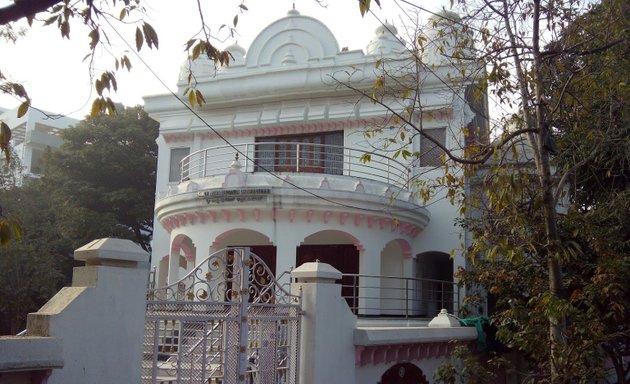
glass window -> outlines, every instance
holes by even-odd
[[[286,172],[301,172],[335,174],[343,174],[343,130],[333,132],[325,132],[314,134],[297,135],[257,138],[256,155],[257,166],[255,171]]]
[[[420,166],[439,166],[443,165],[442,155],[445,152],[432,141],[421,135],[420,140]],[[446,138],[446,128],[436,128],[434,129],[424,129],[423,133],[438,142],[443,146],[445,146]]]
[[[170,157],[169,182],[177,182],[181,179],[185,179],[188,175],[187,167],[183,167],[186,168],[182,170],[182,166],[181,162],[184,158],[190,154],[190,147],[182,147],[180,148],[171,148]]]

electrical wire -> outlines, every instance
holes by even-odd
[[[260,164],[238,148],[233,144],[209,123],[187,103],[166,85],[162,79],[128,42],[116,28],[112,24],[106,17],[105,20],[108,25],[152,75],[168,92],[173,97],[179,101],[188,111],[198,119],[220,139],[233,149],[237,153],[244,158],[250,161],[259,168],[270,175],[295,188],[313,197],[334,205],[346,208],[376,213],[385,213],[390,214],[400,212],[410,212],[425,209],[426,206],[417,205],[413,208],[377,209],[362,207],[344,203],[325,197],[295,184],[272,171]]]

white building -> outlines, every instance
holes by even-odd
[[[277,276],[308,261],[322,260],[349,275],[344,278],[344,294],[355,313],[362,315],[409,315],[434,317],[442,306],[457,311],[459,296],[453,284],[453,271],[465,263],[458,251],[466,235],[454,224],[458,214],[455,207],[441,194],[424,207],[415,196],[411,179],[435,176],[439,169],[441,151],[431,142],[414,135],[410,150],[422,152],[420,159],[393,159],[391,149],[383,150],[383,139],[391,133],[386,129],[369,139],[364,133],[372,127],[385,126],[392,113],[334,80],[338,79],[369,93],[382,67],[399,80],[421,82],[423,113],[418,116],[426,133],[454,151],[464,146],[463,129],[476,118],[469,104],[469,84],[432,45],[449,39],[448,26],[438,17],[435,29],[426,33],[429,43],[422,59],[428,65],[419,72],[390,24],[377,29],[365,51],[340,49],[335,37],[322,22],[293,10],[261,31],[247,50],[235,44],[227,48],[234,58],[229,67],[215,68],[214,63],[204,58],[182,65],[177,94],[184,95],[189,68],[207,103],[194,112],[170,94],[145,97],[145,110],[160,123],[159,149],[152,265],[157,268],[157,285],[175,282],[214,251],[230,246],[248,246],[268,263]],[[365,153],[372,154],[369,163],[360,160]],[[396,276],[404,279],[385,279],[372,276]],[[401,110],[407,105],[392,98]]]
[[[7,124],[11,130],[11,144],[20,161],[23,168],[23,177],[39,177],[42,173],[42,156],[48,148],[55,149],[60,147],[63,141],[58,133],[61,130],[72,126],[78,123],[78,120],[46,111],[42,111],[34,108],[29,108],[24,116],[17,118],[17,108],[5,110],[0,114],[0,120]]]
[[[467,235],[455,223],[458,213],[441,191],[423,207],[416,197],[413,180],[427,180],[441,174],[441,153],[432,141],[412,136],[410,151],[422,153],[417,159],[393,160],[392,147],[383,148],[384,140],[401,131],[388,126],[392,113],[409,107],[403,95],[388,97],[389,110],[357,94],[357,90],[370,94],[381,70],[392,76],[386,86],[406,82],[419,83],[421,112],[413,115],[426,134],[456,154],[474,137],[464,135],[471,123],[483,128],[470,97],[470,83],[447,57],[454,56],[450,24],[438,14],[433,30],[428,31],[422,66],[407,53],[390,25],[379,27],[364,52],[341,49],[324,23],[294,11],[265,28],[247,50],[235,45],[228,48],[235,60],[229,67],[214,69],[213,63],[203,59],[184,66],[177,93],[184,94],[189,67],[206,102],[200,110],[191,109],[171,95],[147,96],[145,110],[160,123],[156,211],[152,264],[158,268],[157,284],[166,288],[143,290],[147,275],[145,254],[127,241],[99,239],[75,251],[75,259],[86,261],[86,267],[74,269],[73,286],[65,288],[37,313],[29,314],[26,335],[0,340],[10,353],[0,353],[0,376],[16,382],[63,383],[85,380],[96,383],[124,382],[163,383],[381,383],[432,383],[438,366],[450,355],[455,345],[473,345],[478,333],[474,327],[464,327],[444,310],[458,311],[460,298],[453,282],[453,271],[465,262],[458,252]],[[229,246],[248,247],[266,263],[271,273],[245,249],[222,252]],[[284,292],[285,271],[292,269],[291,294]],[[372,135],[364,134],[373,127],[383,128]],[[272,272],[280,282],[268,278]],[[342,277],[342,288],[334,283]]]

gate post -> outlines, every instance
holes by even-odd
[[[291,272],[291,277],[297,281],[292,284],[291,290],[293,294],[297,294],[301,291],[303,312],[300,339],[299,374],[299,383],[306,383],[346,384],[355,382],[354,330],[356,326],[356,318],[341,295],[341,285],[334,282],[342,278],[342,274],[329,264],[317,262],[310,262],[303,264]]]
[[[75,260],[85,261],[85,266],[74,268],[72,286],[63,288],[36,313],[29,313],[27,321],[27,335],[54,337],[60,340],[63,353],[64,368],[53,371],[47,383],[85,383],[98,384],[121,383],[138,384],[141,380],[146,294],[149,263],[149,254],[129,240],[107,238],[96,240],[74,251]]]
[[[248,319],[249,295],[249,283],[250,265],[251,261],[250,256],[250,248],[239,248],[235,250],[235,256],[238,258],[240,266],[239,297],[240,301],[239,310],[239,332],[238,339],[239,343],[238,350],[238,383],[245,383],[247,370],[248,358],[247,354],[248,348]]]

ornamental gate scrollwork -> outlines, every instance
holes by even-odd
[[[276,279],[266,264],[247,248],[227,248],[211,255],[179,281],[165,287],[148,290],[142,372],[142,384],[165,383],[246,384],[294,384],[298,382],[300,315],[301,317],[300,297],[289,293]]]

